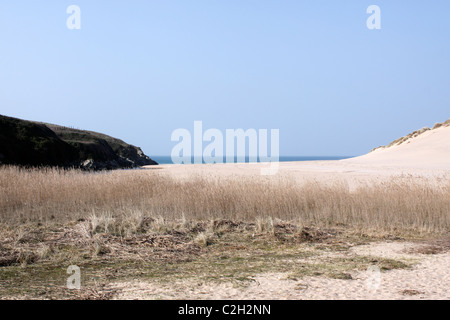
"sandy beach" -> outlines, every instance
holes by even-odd
[[[331,184],[338,182],[347,184],[352,189],[363,185],[386,182],[395,179],[409,179],[430,184],[447,184],[450,179],[450,128],[449,124],[426,131],[413,137],[404,137],[401,143],[386,148],[382,147],[362,156],[341,160],[289,162],[280,162],[274,174],[263,176],[267,179],[293,179],[299,183],[312,182]],[[158,173],[180,179],[187,179],[200,176],[207,179],[216,179],[220,178],[235,179],[242,177],[261,176],[262,171],[270,168],[271,164],[265,163],[225,163],[217,164],[160,165],[156,167],[148,166],[143,168],[159,171]]]

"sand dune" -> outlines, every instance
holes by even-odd
[[[377,166],[389,166],[405,168],[416,168],[439,169],[450,170],[450,121],[447,121],[445,124],[433,129],[426,128],[404,137],[397,140],[387,147],[380,147],[365,155],[351,159],[345,160],[346,163],[363,164]]]

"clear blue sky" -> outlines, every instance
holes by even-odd
[[[280,155],[359,155],[412,131],[450,118],[450,1],[348,0],[311,1],[289,0],[180,0],[118,1],[58,0],[46,1],[0,0],[0,114],[93,130],[109,134],[141,147],[147,155],[169,155],[175,143],[170,141],[172,130],[179,128],[192,129],[194,120],[202,120],[204,128],[276,128],[280,129]],[[66,8],[73,3],[81,7],[81,30],[69,30],[66,26]],[[381,7],[381,30],[368,30],[366,8],[373,3]]]

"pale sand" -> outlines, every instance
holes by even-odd
[[[163,174],[179,179],[188,179],[199,176],[209,179],[225,178],[230,179],[240,179],[244,177],[262,177],[266,179],[272,179],[285,178],[292,179],[300,183],[311,181],[322,183],[333,183],[340,182],[347,183],[351,189],[366,184],[390,181],[394,178],[410,178],[427,183],[442,183],[447,184],[450,180],[450,125],[427,131],[416,137],[407,140],[400,145],[387,148],[381,148],[362,156],[345,160],[323,161],[280,162],[276,175],[262,175],[262,170],[270,168],[269,163],[209,164],[175,165],[161,165],[157,167],[147,166],[148,169],[161,169],[153,171]]]
[[[199,283],[194,280],[181,280],[171,283],[164,284],[156,282],[117,282],[108,287],[116,292],[115,299],[250,299],[288,300],[315,299],[450,299],[450,252],[435,255],[413,254],[407,252],[411,249],[419,245],[411,243],[386,242],[365,246],[355,247],[347,253],[342,254],[348,256],[369,256],[396,259],[414,264],[411,269],[399,269],[381,272],[379,286],[373,280],[373,274],[366,271],[352,271],[352,280],[341,280],[322,277],[306,277],[302,279],[294,280],[289,279],[287,274],[279,273],[266,273],[255,275],[252,282],[246,286],[237,286],[231,282],[219,283]],[[336,253],[328,254],[335,257]]]
[[[450,170],[450,126],[446,126],[426,131],[414,138],[410,138],[398,145],[394,145],[390,147],[377,149],[363,156],[344,161],[352,164],[361,164],[367,166],[372,166],[405,169]]]

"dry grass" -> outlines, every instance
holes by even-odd
[[[310,275],[337,278],[348,277],[348,272],[355,269],[364,270],[368,264],[376,263],[383,270],[409,267],[401,262],[373,257],[363,257],[356,261],[354,256],[347,256],[350,247],[365,244],[376,239],[330,229],[303,228],[273,219],[264,220],[262,225],[271,225],[269,229],[262,229],[255,223],[238,223],[228,220],[217,220],[193,223],[181,220],[171,222],[158,219],[146,219],[138,233],[126,236],[115,233],[123,226],[118,220],[101,219],[91,216],[88,220],[60,225],[39,225],[28,223],[17,227],[3,226],[0,235],[0,299],[22,298],[67,299],[108,299],[114,294],[114,282],[130,281],[149,282],[170,285],[178,281],[194,281],[198,283],[231,283],[238,286],[245,286],[255,275],[267,272],[285,272],[287,277],[301,278]],[[69,265],[78,265],[82,271],[82,291],[76,292],[65,287],[67,276],[66,270]],[[330,252],[335,254],[334,259],[327,258]]]
[[[450,186],[431,187],[436,184],[412,183],[412,178],[398,180],[385,184],[365,187],[352,191],[342,182],[332,186],[313,183],[299,185],[292,181],[259,177],[217,180],[198,178],[190,180],[176,180],[159,174],[157,170],[136,170],[90,173],[73,170],[41,169],[21,169],[17,167],[0,167],[0,298],[109,299],[115,294],[109,283],[132,280],[171,283],[175,281],[233,282],[240,286],[250,282],[256,274],[267,272],[283,272],[292,277],[317,276],[350,279],[352,270],[365,270],[368,264],[376,263],[383,269],[409,267],[408,262],[368,257],[347,256],[351,247],[382,239],[398,239],[398,235],[415,237],[419,233],[435,233],[429,237],[440,239],[425,244],[432,246],[426,253],[446,252],[449,226]],[[67,277],[66,268],[73,263],[83,269],[83,288],[79,291],[68,290],[65,286]],[[334,258],[327,259],[329,251]]]
[[[199,177],[188,181],[180,181],[165,177],[152,170],[138,170],[89,173],[73,170],[43,169],[23,169],[11,166],[0,167],[0,218],[2,222],[10,224],[30,222],[65,222],[89,218],[91,233],[115,228],[116,233],[137,233],[147,219],[158,220],[163,229],[165,222],[177,220],[190,221],[225,219],[236,221],[255,222],[260,230],[273,230],[273,219],[295,222],[300,225],[324,228],[336,226],[344,226],[359,230],[366,230],[437,232],[448,232],[450,224],[450,184],[439,188],[422,183],[414,183],[412,179],[364,187],[351,192],[343,182],[328,186],[311,183],[299,185],[291,181],[275,179],[268,180],[258,177],[236,180],[207,180]],[[122,229],[118,230],[118,220]]]

